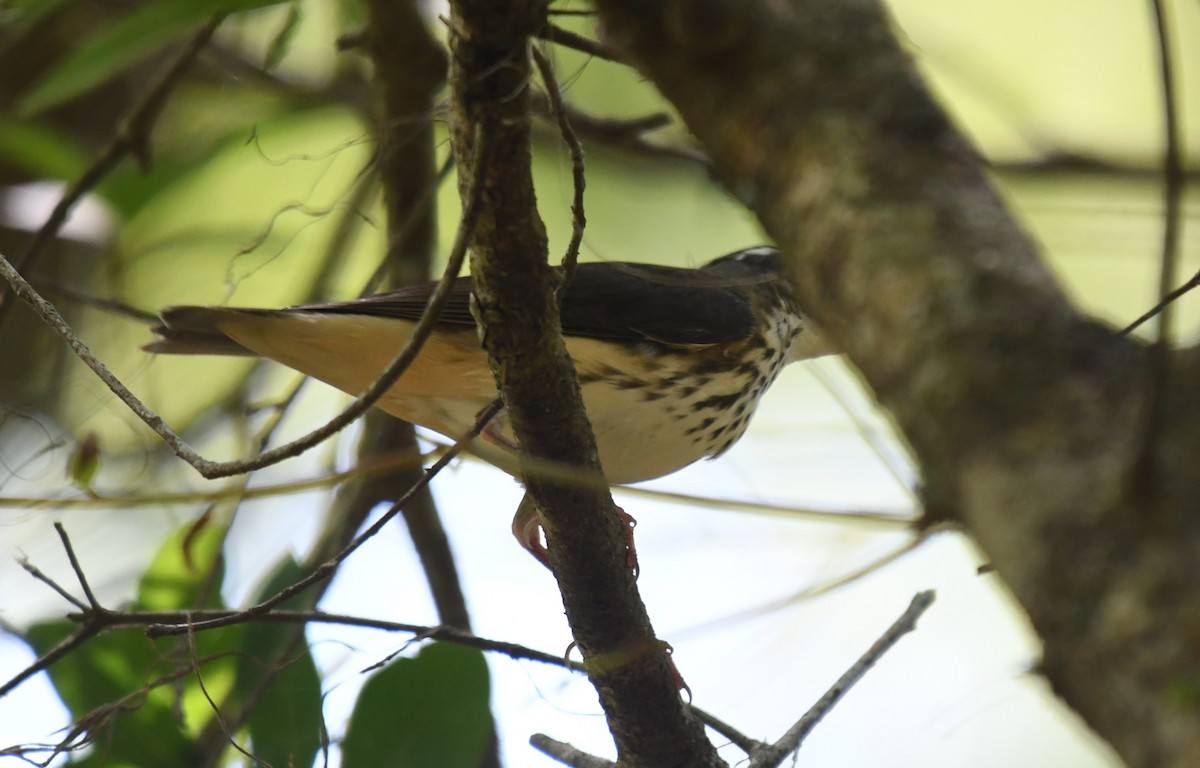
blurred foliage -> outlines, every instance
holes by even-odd
[[[366,285],[384,250],[384,225],[373,165],[378,122],[367,61],[359,50],[338,51],[336,40],[360,30],[363,9],[353,0],[165,0],[100,3],[83,0],[9,0],[0,15],[0,252],[20,256],[66,184],[79,178],[197,27],[215,13],[229,14],[208,49],[172,88],[148,142],[149,168],[128,157],[103,179],[27,276],[57,304],[88,345],[168,422],[208,447],[243,455],[253,451],[265,404],[278,401],[283,376],[244,360],[152,359],[137,347],[150,339],[148,318],[114,310],[108,300],[145,314],[175,303],[231,303],[266,306],[356,295]],[[1088,1],[968,4],[894,0],[897,20],[922,68],[988,157],[1022,165],[997,171],[1014,208],[1048,245],[1052,261],[1084,307],[1119,325],[1152,302],[1160,217],[1158,182],[1151,171],[1160,153],[1150,27],[1135,4],[1097,14]],[[302,636],[255,624],[151,642],[136,628],[102,634],[52,667],[51,678],[74,719],[126,700],[87,728],[95,747],[76,762],[87,764],[162,766],[236,761],[208,699],[238,714],[232,739],[272,765],[311,766],[322,744],[322,680]],[[172,489],[193,480],[24,307],[0,317],[0,401],[46,427],[3,446],[9,489],[54,496],[74,482],[101,491],[137,492],[156,478]],[[693,264],[762,239],[752,216],[717,187],[700,164],[593,142],[584,135],[589,157],[585,258]],[[435,644],[372,675],[344,737],[344,765],[473,765],[486,737],[488,679],[480,652]],[[142,574],[134,606],[152,611],[223,606],[225,524],[176,531]],[[568,102],[597,117],[633,118],[670,109],[632,70],[571,51],[553,51]],[[571,167],[552,127],[542,124],[534,169],[553,254],[564,247],[570,231]],[[258,564],[262,598],[302,575],[303,566],[277,554]],[[289,411],[283,433],[299,432],[343,401],[324,391]],[[453,182],[434,190],[443,242],[450,241],[460,212]],[[55,620],[28,627],[21,635],[41,653],[78,628]],[[1182,91],[1200,93],[1200,46],[1178,46]],[[1182,39],[1200,39],[1200,4],[1182,0],[1171,5]],[[1185,121],[1190,158],[1200,158],[1200,102],[1190,101]],[[656,146],[685,147],[689,140],[677,124],[645,137]],[[131,537],[144,533],[135,519],[114,514],[102,523]],[[1200,244],[1185,239],[1184,272],[1200,267]],[[591,34],[589,18],[564,15],[556,23]],[[160,677],[202,659],[198,672],[155,684]],[[25,462],[47,457],[55,470],[22,473]],[[1200,313],[1187,306],[1180,325],[1196,328]],[[1064,157],[1084,162],[1038,169]],[[103,449],[79,450],[84,439]]]
[[[199,757],[194,738],[214,714],[206,699],[223,700],[231,687],[234,658],[243,635],[243,627],[231,627],[190,637],[149,640],[141,629],[109,631],[93,638],[50,668],[50,676],[74,720],[85,723],[85,729],[75,737],[96,745],[78,764],[90,765],[176,766],[197,763]],[[167,610],[205,607],[222,608],[219,596],[221,535],[215,528],[189,540],[182,531],[168,540],[143,575],[135,610]],[[75,623],[61,620],[34,625],[24,635],[39,654],[47,652],[78,628]],[[192,674],[173,675],[178,667],[187,672],[192,664],[199,670],[205,687]]]
[[[185,35],[189,30],[214,16],[276,4],[279,0],[159,0],[159,2],[133,7],[129,12],[100,27],[47,73],[18,103],[16,109],[19,114],[30,116],[82,94]]]
[[[371,768],[382,765],[413,766],[437,766],[441,768],[474,768],[483,755],[490,729],[487,668],[481,651],[445,643],[435,643],[425,647],[413,658],[398,658],[383,668],[365,685],[352,715],[343,745],[344,768]]]

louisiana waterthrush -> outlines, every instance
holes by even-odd
[[[775,248],[755,247],[722,256],[697,269],[610,262],[579,264],[561,297],[561,321],[567,348],[573,358],[606,478],[613,483],[632,483],[662,476],[702,459],[720,455],[742,436],[763,393],[786,364],[830,351],[796,306],[787,283],[779,275]],[[347,302],[303,305],[278,310],[185,306],[167,308],[148,351],[163,353],[249,355],[273,359],[351,394],[365,391],[407,341],[434,289],[432,282]],[[415,360],[377,404],[381,410],[454,439],[467,433],[498,393],[470,311],[471,279],[459,278],[434,330]],[[502,410],[469,448],[476,455],[515,475],[517,445]],[[544,560],[533,509],[524,503],[512,526],[523,546]]]

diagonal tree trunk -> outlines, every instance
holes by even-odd
[[[924,499],[930,520],[958,520],[977,538],[1045,641],[1042,670],[1058,693],[1133,766],[1200,766],[1200,419],[1196,418],[1197,354],[1194,348],[1170,353],[1160,379],[1148,348],[1080,314],[1067,299],[990,184],[978,157],[929,95],[876,0],[763,2],[711,0],[705,2],[597,0],[608,40],[657,85],[708,149],[725,185],[754,211],[788,256],[790,275],[803,307],[847,355],[902,428],[924,472]]]

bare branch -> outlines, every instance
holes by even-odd
[[[837,704],[845,695],[902,637],[915,629],[917,619],[934,603],[934,591],[928,590],[917,594],[904,612],[855,664],[851,666],[808,712],[776,743],[753,754],[749,768],[775,768],[791,753],[796,751],[809,733]]]
[[[1179,246],[1183,195],[1185,183],[1180,136],[1179,116],[1175,90],[1170,35],[1163,0],[1150,0],[1154,17],[1161,83],[1164,128],[1163,165],[1164,226],[1160,262],[1158,316],[1155,343],[1151,349],[1148,376],[1151,389],[1141,432],[1142,454],[1134,481],[1141,486],[1138,490],[1142,494],[1154,484],[1156,449],[1161,434],[1170,377],[1172,373],[1170,356],[1174,322],[1174,302],[1167,299],[1176,285],[1180,259]]]
[[[586,218],[584,206],[584,194],[586,183],[583,149],[572,127],[564,106],[560,90],[550,62],[540,49],[534,46],[531,50],[545,87],[552,113],[557,122],[564,142],[568,147],[572,162],[573,179],[572,224],[572,235],[562,261],[563,279],[561,286],[569,282],[578,260],[579,251],[586,224]]]
[[[32,663],[12,678],[0,686],[0,699],[5,696],[26,680],[43,671],[47,670],[55,663],[81,646],[101,631],[103,627],[97,623],[86,623],[69,636],[60,642],[56,646],[40,656]]]
[[[88,606],[70,593],[63,587],[44,573],[38,568],[26,559],[22,557],[19,561],[20,566],[30,575],[37,580],[45,584],[70,603],[81,610],[87,610]]]
[[[213,721],[220,730],[224,738],[223,743],[230,745],[238,752],[253,762],[255,757],[238,742],[235,734],[238,726],[231,727],[227,721],[223,709],[211,695],[200,668],[200,661],[195,644],[195,635],[188,632],[186,640],[187,666],[195,680],[200,691],[214,715]]]
[[[784,255],[784,270],[800,306],[850,360],[898,425],[922,470],[922,504],[929,521],[961,520],[1022,605],[1044,642],[1041,669],[1054,689],[1132,764],[1185,766],[1194,763],[1200,731],[1196,702],[1173,704],[1181,670],[1197,669],[1197,647],[1177,621],[1197,604],[1195,501],[1200,495],[1200,431],[1194,405],[1200,374],[1195,351],[1170,352],[1171,376],[1157,376],[1147,347],[1079,311],[991,183],[974,149],[934,100],[880,0],[833,4],[812,0],[781,3],[716,0],[697,15],[679,0],[596,0],[607,40],[659,88],[710,155],[725,186],[752,209]],[[1135,626],[1111,607],[1128,604],[1153,606]],[[1146,418],[1155,386],[1164,386],[1163,416]],[[1147,423],[1160,431],[1148,442]]]
[[[656,159],[676,160],[697,166],[707,174],[711,175],[713,171],[711,161],[699,148],[649,140],[645,134],[670,125],[673,119],[666,113],[656,113],[642,117],[625,119],[604,117],[591,114],[564,102],[564,110],[577,134],[595,143],[620,148],[636,154]],[[553,117],[548,98],[539,93],[531,94],[533,108],[537,114]]]
[[[189,663],[151,680],[137,689],[126,694],[83,715],[70,727],[62,740],[52,747],[39,745],[35,748],[17,747],[10,750],[0,750],[0,756],[16,754],[22,755],[34,751],[53,751],[52,758],[60,753],[79,749],[93,742],[94,733],[120,713],[134,711],[143,701],[148,693],[164,685],[177,682],[184,677],[191,675],[195,669],[215,661],[228,658],[229,653],[217,653],[195,658]],[[7,687],[0,690],[0,696],[7,692]],[[37,765],[48,765],[48,760]]]
[[[324,563],[307,576],[289,586],[270,598],[234,615],[200,622],[182,627],[174,626],[151,626],[146,633],[152,637],[178,634],[239,623],[250,617],[261,615],[320,581],[330,577],[339,565],[360,546],[375,535],[418,493],[443,469],[448,465],[469,442],[477,436],[500,409],[501,403],[498,399],[481,413],[473,429],[425,473],[420,480],[398,499],[386,513],[336,555]]]
[[[1172,320],[1171,303],[1163,301],[1172,290],[1177,280],[1182,202],[1185,181],[1180,134],[1180,121],[1173,69],[1170,35],[1163,0],[1151,0],[1155,23],[1155,28],[1161,84],[1164,132],[1163,163],[1164,226],[1161,259],[1159,289],[1161,317],[1157,328],[1157,343],[1164,350],[1161,354],[1165,357],[1165,348],[1171,341]]]
[[[596,41],[565,29],[551,23],[547,23],[536,32],[536,36],[549,41],[587,54],[608,61],[617,62],[621,61],[617,54]]]
[[[49,509],[102,509],[199,504],[221,501],[258,499],[300,493],[311,490],[331,487],[355,478],[370,477],[386,473],[400,467],[412,468],[419,467],[437,451],[428,454],[414,455],[408,452],[396,452],[360,462],[350,469],[304,480],[251,487],[229,487],[211,491],[185,491],[177,493],[147,493],[128,496],[113,496],[102,493],[74,498],[0,497],[0,508]]]
[[[196,634],[219,628],[211,621],[237,617],[243,623],[293,625],[313,623],[330,624],[413,634],[415,640],[433,640],[449,642],[485,651],[500,653],[516,660],[529,660],[579,673],[584,672],[582,664],[565,659],[562,655],[544,652],[520,644],[481,637],[460,628],[448,625],[429,625],[400,622],[343,614],[328,613],[318,610],[272,610],[262,614],[245,615],[243,611],[211,609],[172,611],[109,611],[104,619],[105,629],[123,629],[143,627],[157,631],[166,627],[175,627]],[[67,616],[74,620],[86,620],[87,613]]]
[[[389,239],[406,239],[419,227],[421,222],[431,215],[432,206],[435,201],[438,187],[448,178],[455,165],[454,157],[451,153],[443,162],[438,171],[435,183],[426,187],[426,192],[416,201],[407,208],[405,216],[394,230],[389,218]],[[387,260],[382,260],[364,288],[363,295],[376,292],[383,281],[387,271]]]
[[[910,530],[921,521],[917,517],[881,511],[863,510],[826,510],[787,504],[712,497],[640,486],[615,486],[620,493],[711,509],[784,516],[842,525],[861,525],[882,530]]]
[[[1165,308],[1200,285],[1200,271],[1182,285],[1168,292],[1152,307],[1136,319],[1123,328],[1120,332],[1121,335],[1128,335],[1146,322],[1162,313]]]
[[[487,205],[472,252],[475,315],[482,330],[483,345],[502,394],[520,452],[520,470],[527,492],[522,510],[536,513],[547,539],[548,558],[558,583],[573,636],[582,652],[623,762],[631,766],[655,766],[674,762],[696,767],[722,764],[701,725],[686,711],[678,694],[677,677],[653,631],[630,568],[626,534],[605,485],[594,438],[584,412],[578,380],[563,341],[556,292],[562,276],[548,264],[545,228],[537,212],[530,165],[529,36],[545,24],[545,8],[534,1],[499,5],[478,0],[457,0],[451,3],[451,136],[460,167],[471,158],[479,129],[505,149],[484,178],[470,180],[485,187]],[[572,465],[592,485],[556,483],[540,475],[534,466],[546,460]]]
[[[64,527],[61,522],[55,521],[54,528],[62,543],[70,564],[93,611],[103,611],[91,588],[79,562],[76,554]]]
[[[530,737],[530,745],[561,763],[572,768],[617,768],[617,763],[584,752],[567,743],[559,741],[543,734],[535,734]]]
[[[253,471],[297,455],[335,434],[367,410],[385,393],[419,353],[434,326],[464,260],[480,210],[480,194],[471,194],[465,207],[455,243],[448,258],[447,268],[412,336],[375,382],[333,419],[303,437],[249,459],[226,462],[213,462],[202,457],[155,414],[97,359],[51,304],[39,294],[0,253],[0,272],[21,299],[29,303],[46,323],[63,338],[82,361],[144,422],[180,457],[210,479]],[[485,169],[491,153],[486,142],[482,142],[474,160],[480,169]]]
[[[154,314],[129,305],[117,300],[96,296],[75,288],[60,281],[39,275],[32,275],[30,281],[42,287],[44,292],[58,295],[64,298],[82,305],[93,307],[120,315],[145,324],[152,324],[158,322],[158,317]]]
[[[746,735],[733,726],[710,713],[692,705],[691,710],[704,725],[722,736],[741,749],[748,755],[753,755],[757,750],[764,749],[767,745]]]

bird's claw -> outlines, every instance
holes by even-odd
[[[526,497],[522,501],[512,522],[512,532],[520,545],[546,567],[550,567],[546,546],[542,542],[542,527],[533,504]],[[635,579],[640,573],[640,567],[636,551],[633,531],[637,524],[635,519],[618,506],[613,507],[626,532],[627,565],[633,572]]]

